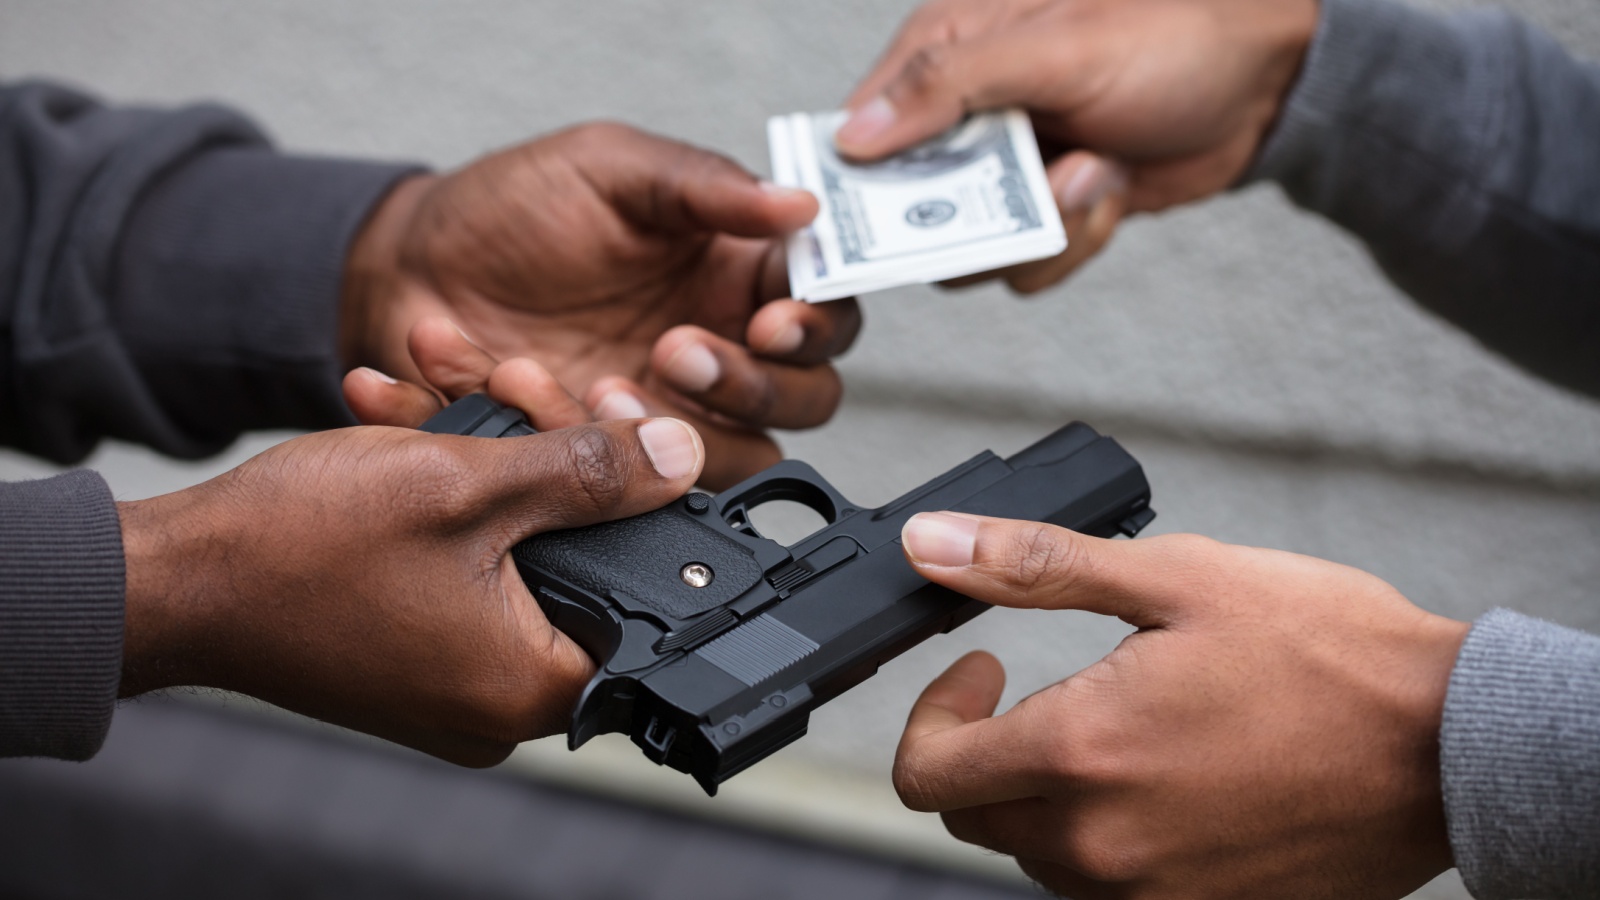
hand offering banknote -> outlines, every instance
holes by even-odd
[[[798,113],[773,118],[767,122],[774,181],[783,186],[806,188],[818,197],[822,209],[812,225],[790,237],[788,258],[791,292],[797,300],[824,301],[910,284],[941,281],[1052,256],[1066,249],[1066,237],[1028,117],[1021,110],[972,115],[948,132],[891,157],[869,163],[844,160],[834,148],[834,133],[846,118],[846,112]]]

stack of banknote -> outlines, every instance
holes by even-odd
[[[835,149],[834,134],[845,118],[844,112],[798,113],[772,118],[768,123],[774,181],[781,185],[806,188],[818,197],[822,208],[813,225],[791,237],[787,248],[791,291],[798,300],[825,301],[910,284],[943,281],[1055,255],[1065,250],[1066,238],[1028,117],[1019,110],[973,115],[948,132],[886,159],[867,163],[843,158]]]

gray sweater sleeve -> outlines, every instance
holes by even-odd
[[[1600,68],[1574,61],[1550,38],[1501,12],[1480,10],[1445,18],[1381,0],[1323,0],[1322,21],[1298,82],[1252,174],[1278,180],[1295,202],[1330,218],[1362,239],[1391,278],[1424,305],[1535,374],[1577,390],[1600,395]],[[1482,899],[1600,897],[1600,638],[1497,610],[1475,623],[1452,673],[1441,734],[1441,766],[1452,850],[1469,890]]]
[[[1519,898],[1592,898],[1600,895],[1600,637],[1497,609],[1476,621],[1462,648],[1448,690],[1441,736],[1442,777],[1451,845],[1466,886],[1479,900],[1515,900]]]
[[[336,336],[340,282],[346,247],[374,204],[409,167],[296,157],[274,153],[256,128],[235,113],[208,105],[173,111],[107,108],[77,93],[47,84],[0,87],[0,402],[0,442],[65,463],[83,458],[103,435],[141,442],[172,455],[194,457],[219,450],[246,428],[335,426],[351,421],[340,397]],[[92,756],[104,738],[120,679],[124,591],[120,522],[110,491],[93,473],[77,472],[54,479],[0,485],[0,755]]]
[[[1533,373],[1574,390],[1600,395],[1600,125],[1600,66],[1576,62],[1550,37],[1500,11],[1480,10],[1444,17],[1383,0],[1322,0],[1322,18],[1302,73],[1249,178],[1276,179],[1297,204],[1322,214],[1361,238],[1387,274],[1420,303]]]

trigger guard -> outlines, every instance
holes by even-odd
[[[598,668],[574,706],[568,736],[569,749],[575,749],[598,734],[631,731],[633,701],[638,688],[638,678],[662,662],[652,648],[661,631],[632,620],[622,619],[609,634],[609,649],[604,655],[597,655],[585,648],[595,660]]]
[[[714,499],[724,519],[731,522],[737,517],[749,522],[749,510],[772,501],[792,501],[804,505],[818,513],[830,526],[836,525],[843,516],[855,511],[856,506],[841,494],[809,464],[796,460],[784,460],[720,493]]]

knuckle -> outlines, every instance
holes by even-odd
[[[1176,583],[1203,591],[1213,589],[1228,578],[1238,559],[1236,548],[1204,536],[1193,534],[1171,534],[1151,538],[1150,549],[1159,551],[1163,559],[1172,567]]]
[[[1049,735],[1051,740],[1039,751],[1039,762],[1043,767],[1042,775],[1049,781],[1065,783],[1076,788],[1099,788],[1116,786],[1127,781],[1125,742],[1114,728],[1107,728],[1092,704],[1086,704],[1083,689],[1084,675],[1051,686],[1028,698],[1013,713],[1033,718],[1038,733]]]
[[[1049,781],[1078,782],[1084,770],[1081,749],[1082,739],[1069,703],[1062,699],[1062,685],[1057,683],[1026,699],[1010,714],[1026,717],[1038,733],[1050,736],[1049,742],[1039,749],[1037,760]]]
[[[451,519],[470,514],[481,500],[480,475],[471,454],[456,441],[442,441],[429,439],[415,442],[406,452],[403,467],[408,470],[399,481],[406,486],[407,499],[411,507],[430,519]]]
[[[1195,563],[1213,558],[1225,545],[1211,538],[1196,534],[1171,534],[1154,537],[1151,542],[1159,542],[1166,553],[1185,562]]]
[[[758,424],[769,422],[781,402],[781,391],[775,379],[762,373],[753,373],[745,382],[739,404],[739,415],[748,422]]]
[[[1046,755],[1047,762],[1054,774],[1083,789],[1112,788],[1127,783],[1128,773],[1123,755],[1118,752],[1116,747],[1107,746],[1105,741],[1098,739],[1092,728],[1080,728],[1072,742],[1058,742]]]
[[[632,136],[636,131],[632,127],[614,120],[596,120],[575,125],[562,132],[566,139],[582,147],[594,148],[607,147]]]
[[[584,506],[605,514],[621,504],[627,492],[627,465],[629,454],[620,441],[607,430],[599,427],[585,427],[574,430],[565,447],[565,468],[568,479]]]
[[[828,364],[820,364],[780,376],[754,369],[744,386],[735,413],[748,424],[761,427],[806,428],[825,423],[838,408],[843,396],[843,383],[836,370]]]
[[[934,44],[920,48],[908,60],[901,74],[899,89],[909,95],[919,97],[940,93],[952,80],[951,66],[953,57],[948,45]]]
[[[688,174],[707,179],[724,175],[744,175],[745,169],[736,161],[723,153],[696,147],[688,148],[684,164]]]
[[[1012,566],[1012,578],[1017,587],[1029,592],[1046,589],[1056,590],[1066,586],[1071,581],[1082,564],[1081,551],[1078,542],[1062,530],[1042,523],[1024,523],[1011,534],[1005,554]]]

